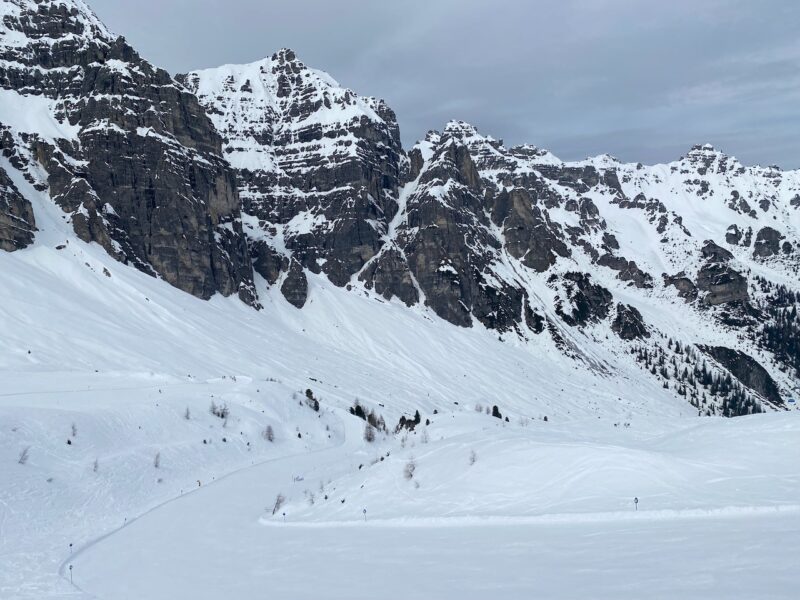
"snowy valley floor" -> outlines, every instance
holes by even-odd
[[[234,598],[464,598],[795,598],[799,573],[793,558],[800,552],[800,473],[800,420],[795,412],[734,419],[661,419],[633,415],[629,427],[611,417],[505,423],[473,410],[433,414],[431,425],[405,437],[381,436],[369,446],[362,440],[362,421],[327,403],[316,414],[281,383],[229,377],[203,382],[138,381],[99,374],[89,389],[63,373],[57,379],[67,387],[2,397],[3,486],[0,490],[0,593],[1,598],[203,599]],[[207,412],[210,397],[232,409],[228,424]],[[265,422],[274,424],[275,442],[264,440],[260,433]],[[27,464],[17,464],[19,448],[30,448]],[[286,503],[272,515],[277,494],[286,496]],[[410,480],[404,473],[411,460],[416,467]],[[640,497],[639,511],[634,511],[632,497]]]
[[[264,311],[257,312],[232,299],[198,300],[112,261],[99,247],[83,244],[65,231],[58,214],[41,210],[36,247],[0,257],[0,589],[2,600],[80,599],[367,598],[446,600],[452,598],[796,598],[800,578],[800,417],[798,411],[728,420],[694,417],[691,407],[667,393],[622,355],[603,345],[603,334],[574,341],[583,356],[567,360],[540,338],[525,342],[481,329],[457,329],[425,312],[339,289],[312,277],[309,305],[299,312],[261,283]],[[422,414],[416,433],[379,435],[372,445],[363,441],[364,422],[348,413],[356,400],[394,427],[402,415]],[[474,410],[497,404],[508,422]],[[306,400],[307,388],[320,403],[319,413]],[[227,419],[211,414],[213,408],[228,407]],[[279,493],[286,502],[272,515]]]
[[[793,413],[735,419],[683,419],[667,425],[659,419],[633,418],[629,428],[609,418],[507,424],[475,411],[436,415],[424,432],[401,437],[382,436],[372,445],[362,441],[363,422],[342,409],[323,405],[319,414],[298,401],[257,403],[263,383],[240,378],[193,385],[139,388],[159,402],[132,407],[131,391],[115,388],[120,406],[100,411],[95,425],[77,407],[62,416],[38,396],[38,410],[15,421],[29,428],[36,417],[81,423],[68,460],[60,459],[62,439],[46,449],[32,446],[27,464],[4,467],[2,505],[2,598],[200,599],[313,598],[576,598],[794,598],[799,580],[793,557],[800,553],[800,418]],[[186,421],[181,408],[199,389],[227,404],[238,417],[227,425],[199,408]],[[101,455],[97,473],[92,464],[100,442],[132,450]],[[271,444],[259,436],[263,417],[275,424],[276,440]],[[158,448],[162,459],[158,470],[151,464]],[[281,423],[297,423],[303,438]],[[411,480],[404,474],[411,461],[416,466]],[[272,514],[279,493],[287,501]],[[91,451],[80,446],[92,438]],[[146,423],[141,434],[134,422]]]
[[[743,419],[731,426],[716,419],[652,441],[625,439],[628,448],[586,439],[578,443],[543,433],[528,436],[548,440],[529,443],[530,463],[516,464],[514,452],[527,436],[505,431],[480,439],[424,443],[360,471],[354,464],[363,453],[351,439],[324,452],[269,462],[240,472],[150,513],[73,557],[75,582],[98,599],[226,598],[398,598],[726,598],[794,598],[799,576],[792,559],[800,550],[800,506],[794,504],[800,484],[796,465],[800,420],[776,415],[761,420]],[[403,476],[401,466],[415,453],[418,474],[410,481]],[[704,449],[719,448],[709,456],[687,448],[685,442],[702,438]],[[292,499],[273,516],[269,510],[278,492]],[[306,496],[321,481],[329,500],[319,490],[313,507]],[[625,493],[643,490],[638,513]],[[477,448],[477,462],[469,466],[468,448]],[[550,508],[536,508],[543,495],[549,498]],[[351,472],[326,484],[327,475]],[[297,472],[304,473],[304,482],[290,483]],[[458,461],[451,446],[460,448]]]

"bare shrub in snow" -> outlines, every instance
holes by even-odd
[[[481,404],[480,403],[476,403],[474,408],[476,412],[481,413],[483,412],[483,408]]]
[[[73,438],[77,437],[77,433],[78,433],[76,424],[73,422],[71,425],[71,434]]]
[[[403,473],[404,477],[408,480],[412,480],[414,476],[416,469],[416,465],[415,461],[412,457],[406,464],[404,468]]]
[[[427,429],[426,429],[422,431],[421,439],[421,443],[425,444],[429,443],[429,435]]]
[[[474,465],[477,461],[477,454],[474,449],[470,451],[469,462],[470,466]]]
[[[263,432],[262,433],[263,438],[268,441],[270,442],[274,442],[274,433],[273,429],[271,425],[267,425]]]
[[[184,419],[188,421],[189,420],[191,419],[191,415],[189,407],[186,407],[184,415]]]
[[[369,443],[373,443],[376,438],[376,434],[375,429],[371,424],[366,424],[364,431],[364,440]]]
[[[218,405],[212,400],[210,407],[210,413],[215,416],[221,419],[226,420],[230,413],[229,409],[226,404]]]
[[[275,515],[281,508],[285,502],[285,497],[281,494],[279,493],[276,498],[272,511],[272,514]]]
[[[98,472],[99,468],[99,463],[98,459],[95,459],[93,465],[93,472],[96,473]]]
[[[159,469],[161,465],[161,456],[160,452],[157,452],[154,458],[154,468]]]
[[[25,448],[21,451],[21,452],[18,459],[18,464],[23,465],[27,463],[29,456],[30,447],[29,446]]]

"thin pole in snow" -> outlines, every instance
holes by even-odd
[[[367,522],[367,510],[365,507],[363,510],[364,517],[364,521]]]
[[[73,583],[73,565],[71,564],[69,566],[70,576],[70,580],[71,586]]]
[[[284,524],[286,521],[286,513],[284,513],[286,512],[282,513]]]
[[[73,543],[71,543],[69,544],[70,552],[70,556],[72,556],[73,550]]]
[[[635,497],[634,499],[635,511],[638,511],[638,505],[639,501],[638,497]]]

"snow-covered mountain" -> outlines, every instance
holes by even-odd
[[[798,390],[797,304],[800,232],[800,173],[746,166],[707,145],[694,147],[683,158],[665,165],[622,164],[607,155],[570,163],[534,146],[507,147],[464,122],[453,121],[406,152],[401,146],[396,116],[384,101],[356,95],[326,74],[305,66],[290,49],[250,65],[229,65],[172,77],[141,59],[125,41],[109,32],[81,0],[14,0],[3,4],[0,122],[3,150],[0,240],[7,251],[36,244],[35,209],[15,181],[20,177],[59,206],[80,239],[101,244],[113,257],[199,297],[236,294],[258,310],[253,277],[260,276],[299,309],[309,301],[311,276],[324,276],[343,291],[400,303],[462,327],[479,326],[539,347],[554,347],[583,367],[611,370],[618,359],[641,364],[643,374],[690,401],[700,413],[733,415],[783,406]],[[586,350],[588,339],[598,340],[603,350],[592,356]]]
[[[245,301],[255,304],[247,246],[241,230],[240,202],[232,169],[221,157],[220,139],[196,99],[166,73],[143,60],[123,39],[109,32],[82,0],[7,0],[0,7],[0,121],[3,157],[31,184],[39,190],[46,190],[83,241],[99,243],[120,261],[157,276],[194,295],[207,298],[217,292],[227,295],[238,293]],[[12,198],[7,214],[26,230],[36,226],[23,216],[28,212]],[[0,233],[0,237],[16,239],[19,246],[27,242],[25,235]]]
[[[299,61],[291,50],[282,50],[270,59],[252,64],[193,72],[179,78],[196,93],[222,135],[224,151],[239,172],[245,224],[256,271],[300,308],[307,300],[307,273],[325,273],[336,286],[431,310],[454,325],[484,327],[530,340],[544,336],[579,361],[585,336],[608,337],[609,353],[624,347],[664,384],[690,400],[701,412],[737,414],[784,405],[783,397],[796,394],[796,307],[800,213],[800,173],[745,166],[708,145],[693,147],[685,157],[667,165],[622,164],[608,155],[569,163],[531,145],[509,148],[466,123],[454,120],[405,153],[399,146],[395,116],[381,101],[361,97]],[[677,348],[690,347],[690,358],[674,354],[672,337]]]
[[[324,272],[336,285],[343,286],[382,248],[387,222],[397,213],[399,192],[405,158],[394,113],[380,99],[364,98],[340,86],[329,75],[306,67],[291,50],[284,49],[269,59],[248,65],[230,65],[178,77],[197,95],[224,139],[224,154],[238,171],[245,219],[255,270],[273,285],[284,271],[288,275],[280,282],[290,302],[301,308],[305,302],[307,285],[305,268],[314,273]]]
[[[797,416],[792,399],[799,395],[800,173],[745,165],[706,144],[665,165],[624,164],[607,155],[570,163],[532,145],[510,147],[456,120],[403,150],[395,115],[384,101],[357,95],[285,49],[265,60],[172,76],[147,62],[100,22],[83,0],[5,0],[0,6],[0,513],[0,597],[258,598],[267,590],[279,597],[367,598],[402,578],[399,597],[532,597],[644,597],[658,587],[664,597],[793,598],[784,553],[798,550]],[[733,420],[696,417],[764,413]]]

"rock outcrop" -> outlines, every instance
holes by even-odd
[[[67,214],[79,238],[101,244],[113,256],[198,297],[207,298],[216,293],[237,294],[252,305],[256,302],[246,241],[242,231],[238,188],[233,172],[221,155],[221,139],[195,97],[164,72],[145,61],[121,38],[110,33],[81,0],[9,0],[3,4],[0,31],[0,84],[5,102],[27,102],[36,117],[3,123],[2,150],[36,187],[49,190],[50,196]]]
[[[623,340],[636,340],[650,337],[650,334],[645,324],[641,314],[635,307],[619,303],[616,309],[616,316],[611,326],[613,331]]]
[[[29,201],[21,194],[4,169],[0,166],[0,249],[10,252],[29,246],[33,241],[36,227],[33,209]]]
[[[778,386],[767,370],[755,359],[741,351],[719,346],[701,346],[701,349],[723,366],[744,385],[761,395],[765,399],[775,405],[782,405],[783,401]]]
[[[284,254],[314,273],[324,272],[335,285],[343,286],[374,257],[383,245],[388,223],[396,212],[403,157],[395,115],[381,100],[361,97],[340,86],[326,74],[306,67],[291,50],[283,49],[270,58],[248,65],[236,65],[189,73],[178,78],[200,98],[225,141],[225,156],[237,170],[245,212],[260,223],[253,229],[255,238],[266,229],[279,239]],[[264,270],[261,249],[255,248],[256,268],[263,277],[274,282],[273,262]]]

